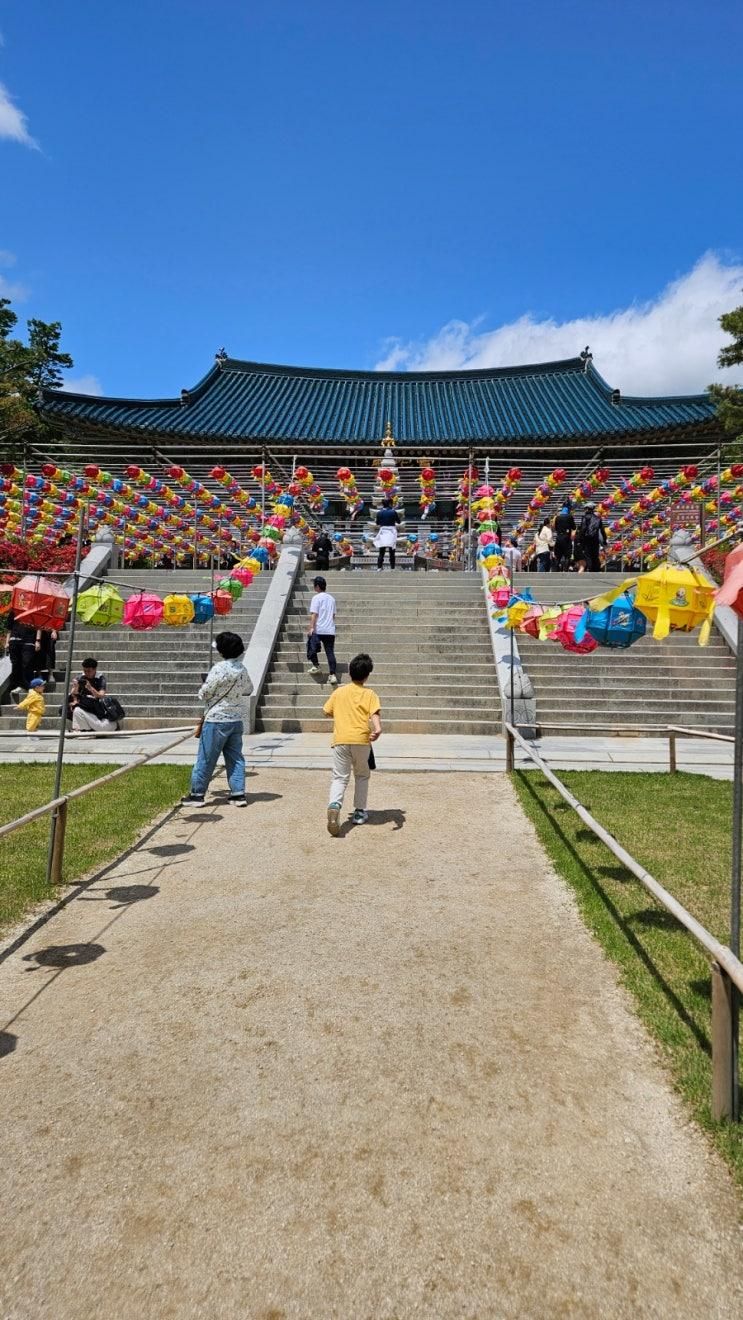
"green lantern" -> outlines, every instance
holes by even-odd
[[[234,601],[239,599],[243,592],[243,585],[239,580],[230,576],[226,577],[219,581],[218,585],[218,589],[228,591]]]
[[[121,622],[124,610],[124,601],[118,591],[110,584],[101,582],[79,594],[77,601],[76,615],[83,623],[101,627],[108,627]]]

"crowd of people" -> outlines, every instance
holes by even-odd
[[[58,634],[57,630],[43,630],[24,623],[11,614],[8,621],[8,654],[11,664],[11,699],[26,716],[25,730],[31,734],[38,730],[46,710],[45,694],[56,687],[55,671]],[[82,660],[81,670],[71,681],[66,703],[66,714],[71,731],[77,733],[105,733],[117,731],[125,713],[118,699],[108,694],[106,676],[98,671],[98,662],[93,656]]]
[[[537,530],[533,544],[533,556],[538,572],[600,572],[602,567],[601,554],[607,543],[607,536],[602,519],[591,501],[586,502],[578,523],[567,499],[557,514],[551,519],[544,519]]]

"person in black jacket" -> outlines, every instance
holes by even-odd
[[[600,548],[607,545],[607,534],[602,519],[596,512],[594,503],[590,501],[586,503],[579,534],[583,550],[583,554],[588,572],[601,572]]]
[[[572,554],[572,547],[573,539],[576,529],[576,524],[571,511],[569,502],[566,502],[554,519],[555,542],[554,551],[556,567],[558,571],[565,571],[569,570]]]
[[[34,677],[36,658],[41,650],[41,630],[18,621],[11,614],[9,625],[8,651],[12,668],[11,681],[13,694],[29,690],[31,682]]]
[[[327,571],[329,568],[329,559],[334,548],[333,543],[326,531],[323,530],[316,538],[313,547],[315,568]]]

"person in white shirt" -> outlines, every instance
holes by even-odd
[[[536,535],[534,543],[534,552],[537,559],[537,572],[549,572],[551,567],[552,551],[556,540],[555,535],[548,521],[544,519]]]
[[[337,663],[334,650],[336,631],[336,602],[334,597],[326,591],[326,579],[318,575],[313,581],[315,592],[310,603],[307,631],[307,646],[308,672],[317,675],[320,671],[317,661],[322,644],[328,663],[330,685],[337,685]]]
[[[521,570],[522,564],[522,553],[518,545],[518,541],[515,537],[511,537],[503,550],[503,555],[507,568],[515,573]]]

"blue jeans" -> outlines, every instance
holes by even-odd
[[[243,796],[245,792],[245,762],[242,749],[243,729],[242,721],[206,722],[203,727],[199,742],[198,755],[192,772],[190,792],[195,796],[203,797],[213,775],[220,753],[224,756],[230,793],[234,796]]]

